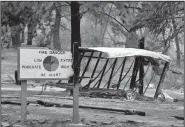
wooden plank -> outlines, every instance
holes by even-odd
[[[139,94],[142,95],[143,95],[143,91],[144,81],[143,83],[144,77],[144,68],[142,64],[141,63],[139,70],[139,85],[140,83],[139,88]],[[142,57],[139,58],[144,59]]]
[[[150,80],[147,85],[147,86],[144,91],[143,94],[143,96],[146,92],[146,91],[148,88],[152,80],[155,75],[154,71],[153,74]]]
[[[96,70],[99,63],[100,59],[98,59],[97,60],[92,73],[89,81],[87,85],[86,84],[86,88],[88,88],[92,82],[92,78],[93,78]],[[101,57],[102,53],[99,53],[99,58]]]
[[[108,63],[109,59],[107,59],[103,68],[103,71],[98,84],[97,88],[99,88],[103,77]]]
[[[25,80],[21,81],[21,123],[23,126],[26,122],[27,116],[27,82],[28,81]]]
[[[112,78],[115,66],[117,62],[117,57],[114,61],[113,65],[110,76],[109,77],[107,88],[108,89],[109,89]]]
[[[163,69],[159,82],[157,87],[156,90],[154,97],[154,99],[157,99],[158,95],[158,94],[160,91],[162,86],[161,85],[164,80],[165,75],[165,71],[166,72],[169,65],[169,62],[166,62]]]
[[[84,76],[88,68],[91,61],[92,57],[94,53],[95,52],[91,52],[91,54],[86,65],[84,70],[81,76],[82,78]],[[81,82],[83,80],[81,79],[78,81]]]
[[[93,56],[91,57],[95,59],[109,59],[105,57],[99,57]],[[89,58],[90,57],[92,56],[90,56],[83,56]],[[100,53],[102,53],[101,51]]]
[[[73,123],[79,123],[79,83],[75,83],[73,89]]]
[[[119,89],[120,85],[120,84],[122,80],[123,71],[125,66],[126,60],[126,56],[123,61],[123,63],[120,74],[117,86],[117,91]]]

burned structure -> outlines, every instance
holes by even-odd
[[[169,56],[164,55],[160,53],[150,51],[142,49],[126,48],[120,48],[100,47],[80,47],[78,51],[79,51],[80,57],[78,63],[79,67],[81,64],[81,71],[79,77],[79,81],[83,88],[84,89],[112,89],[119,90],[119,89],[123,90],[127,89],[138,90],[139,95],[144,95],[146,92],[153,78],[157,75],[159,78],[158,84],[156,84],[156,89],[153,97],[156,99],[161,90],[162,84],[164,80],[165,74],[168,69],[171,60]],[[148,82],[144,83],[144,79],[145,79],[148,72],[149,68],[152,68],[152,75],[148,81]]]

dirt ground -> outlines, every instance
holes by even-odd
[[[79,108],[80,122],[87,126],[94,127],[184,127],[184,121],[176,118],[175,116],[184,117],[184,92],[181,90],[174,90],[165,90],[169,95],[179,100],[178,102],[171,102],[149,101],[136,101],[138,100],[130,101],[118,99],[105,99],[101,98],[79,97],[79,105],[102,107],[118,109],[143,111],[147,114],[145,116],[133,115],[126,115],[122,112],[114,112],[98,110],[91,109],[87,109]],[[38,104],[30,103],[27,108],[27,127],[67,127],[72,121],[73,108],[55,107],[45,107]],[[11,102],[20,102],[20,86],[16,85],[13,80],[14,78],[14,72],[16,68],[16,56],[11,52],[7,51],[3,51],[3,55],[5,59],[2,62],[2,102],[8,101]],[[42,95],[39,95],[41,88],[38,83],[33,85],[28,85],[28,101],[35,101],[39,100],[56,103],[63,104],[72,104],[73,100],[72,96],[65,92],[61,89],[52,87],[53,88],[47,87],[47,88]],[[2,104],[2,121],[10,124],[11,125],[15,125],[20,123],[20,116],[21,106],[13,104]],[[152,92],[152,88],[150,91]]]
[[[79,110],[81,123],[91,126],[102,127],[162,127],[179,127],[184,126],[183,120],[179,120],[172,116],[183,116],[184,109],[182,100],[178,102],[170,102],[148,101],[131,101],[116,99],[91,98],[89,97],[80,97],[79,99],[80,105],[102,107],[118,109],[133,110],[142,111],[146,113],[146,116],[132,115],[126,115],[122,112],[114,112],[98,110],[88,109],[84,109],[80,108]],[[27,123],[28,127],[56,127],[63,126],[68,123],[71,123],[72,119],[72,114],[73,108],[51,107],[46,107],[36,104],[30,103],[27,108],[28,112],[27,117]],[[50,102],[64,104],[72,104],[72,96],[70,96],[65,92],[59,89],[49,88],[41,95],[39,95],[40,91],[40,87],[33,87],[29,86],[28,89],[28,101],[34,101],[41,100],[46,102]],[[13,125],[20,122],[20,111],[21,105],[3,104],[2,107],[2,116],[3,122],[8,122]],[[7,84],[3,84],[2,89],[3,93],[2,98],[2,102],[6,101],[15,102],[13,101],[20,102],[20,87],[13,84],[9,85]]]

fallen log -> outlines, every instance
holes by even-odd
[[[91,106],[79,105],[79,108],[88,109],[92,109],[105,111],[118,112],[124,112],[126,116],[127,115],[137,115],[144,116],[146,115],[145,112],[132,110],[115,109],[111,108],[97,107]],[[45,107],[58,107],[69,108],[73,108],[73,105],[71,104],[62,104],[50,102],[46,102],[39,100],[35,101],[28,101],[28,104],[32,103],[41,105]],[[1,103],[4,104],[8,104],[21,105],[21,103],[19,102],[15,102],[5,101]]]
[[[2,101],[1,104],[8,104],[17,105],[21,105],[21,103],[20,102],[12,101]],[[26,104],[29,105],[29,102]]]
[[[171,116],[173,117],[180,120],[184,120],[184,117],[180,116]]]
[[[119,112],[124,112],[126,116],[127,115],[136,115],[145,116],[146,115],[145,112],[132,110],[128,110],[118,109],[106,108],[100,107],[86,106],[79,105],[79,108],[93,109],[100,110],[108,111]]]

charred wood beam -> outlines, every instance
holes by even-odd
[[[113,78],[123,65],[123,61],[114,73],[113,72],[112,78]],[[107,86],[108,82],[107,82],[103,88],[105,88]],[[113,85],[117,87],[118,84],[115,84]]]
[[[155,75],[154,71],[153,74],[148,84],[143,93],[143,96],[146,92],[146,91],[148,88],[152,80]]]
[[[114,63],[112,64],[111,65],[106,71],[107,72],[103,72],[105,73],[101,76],[105,76],[108,72],[113,66]],[[98,80],[95,85],[94,87],[95,87],[100,80]],[[104,71],[104,68],[103,69]],[[104,85],[104,87],[105,87],[105,86]]]
[[[95,81],[100,75],[103,71],[104,69],[103,67],[96,77],[91,79],[92,80],[91,83]],[[93,89],[95,87],[98,82],[94,85]],[[99,81],[99,80],[98,79],[98,81]]]
[[[138,70],[140,66],[140,59],[141,58],[137,57],[136,56],[134,66],[132,74],[131,82],[130,83],[130,89],[132,89],[133,90],[136,86],[135,82],[136,80]]]
[[[114,61],[113,65],[110,76],[108,82],[107,89],[109,89],[110,85],[112,79],[115,66],[117,62],[117,57]]]
[[[154,97],[154,99],[157,99],[159,92],[160,94],[161,88],[161,84],[163,83],[165,75],[166,72],[168,67],[169,67],[169,62],[166,62],[163,69],[159,82],[157,87],[156,90]]]
[[[139,85],[140,83],[139,88],[139,94],[142,95],[143,95],[143,89],[144,83],[143,85],[144,73],[144,67],[142,63],[141,65],[140,63],[139,76]],[[140,49],[144,49],[144,45],[145,39],[143,36],[139,41],[139,47]],[[141,63],[143,62],[144,58],[145,57],[139,57],[141,61]]]
[[[143,79],[145,77],[149,69],[149,64],[148,66],[145,73],[144,72]],[[136,81],[136,83],[141,80],[139,79]]]
[[[91,52],[91,54],[86,65],[84,70],[81,76],[82,78],[84,76],[86,72],[88,67],[89,67],[90,62],[94,53],[95,52]],[[81,79],[78,81],[81,82],[83,80]]]
[[[93,57],[91,58],[98,59],[108,59],[105,57],[100,57],[92,56]],[[86,55],[83,57],[91,57],[91,56],[86,56]]]
[[[98,84],[97,88],[99,88],[103,77],[108,63],[109,59],[107,59],[103,68],[103,71]]]
[[[96,51],[91,49],[81,48],[83,47],[79,48],[79,51],[82,52],[99,52],[101,51]]]
[[[130,70],[134,62],[135,61],[133,61],[130,67],[126,73],[122,78],[121,81],[126,77]],[[128,83],[131,78],[130,76],[126,83],[123,89],[124,90]]]
[[[126,114],[124,115],[137,115],[144,116],[146,115],[145,112],[141,111],[133,110],[129,110],[117,109],[109,108],[99,107],[89,106],[83,105],[79,105],[79,108],[88,109],[100,110],[105,111],[118,112],[122,112]],[[28,105],[29,103],[38,104],[45,107],[58,107],[69,108],[73,108],[73,105],[71,104],[62,104],[50,102],[45,102],[41,100],[36,100],[38,101],[28,101]],[[6,102],[2,102],[2,104],[10,104],[21,105],[21,103],[19,102],[12,102],[4,101]]]
[[[85,54],[85,52],[81,52],[83,53],[80,53],[80,57],[78,63],[80,67],[81,63],[81,62]]]
[[[123,89],[124,90],[129,82],[131,78],[130,76],[126,83]]]
[[[183,73],[182,72],[170,69],[168,70],[172,72],[172,73],[182,75]]]
[[[142,64],[140,65],[139,74],[139,85],[140,83],[139,88],[139,94],[142,95],[143,95],[143,90],[144,82],[143,84],[144,74],[144,68]],[[143,59],[142,57],[141,59]]]
[[[99,63],[100,59],[98,59],[97,60],[92,73],[90,79],[88,83],[85,87],[85,88],[89,88],[89,87],[92,82],[92,80],[91,80],[94,76],[96,70]],[[102,53],[100,51],[99,56],[99,58],[101,57]]]
[[[121,81],[123,80],[121,80],[122,78],[123,72],[125,65],[126,61],[126,57],[125,57],[122,63],[123,63],[120,74],[119,79],[117,85],[117,91],[119,89]]]

